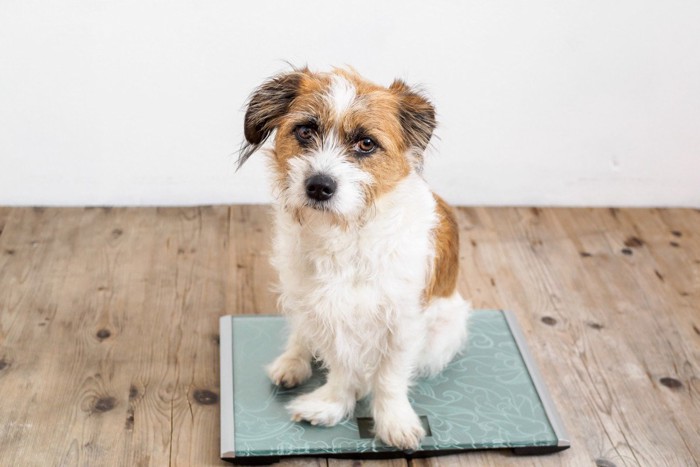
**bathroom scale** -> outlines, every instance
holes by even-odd
[[[563,450],[570,446],[569,438],[524,340],[524,336],[512,312],[491,310],[474,310],[468,322],[469,336],[463,351],[436,377],[418,380],[409,393],[409,398],[427,433],[416,451],[403,451],[386,445],[374,437],[369,399],[358,400],[354,414],[334,427],[314,426],[306,422],[292,422],[284,406],[298,395],[313,390],[325,381],[324,370],[317,365],[309,382],[292,389],[279,388],[271,383],[263,369],[284,350],[288,330],[285,317],[273,315],[224,316],[220,318],[220,361],[221,459],[235,463],[268,464],[288,457],[311,456],[357,458],[423,457],[488,449],[511,449],[517,454],[543,454]]]

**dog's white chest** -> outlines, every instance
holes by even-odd
[[[309,217],[301,224],[285,216],[284,212],[279,212],[274,264],[279,272],[283,306],[290,312],[301,309],[307,317],[318,314],[320,321],[337,318],[345,322],[352,322],[361,327],[360,321],[386,319],[387,313],[395,314],[397,308],[405,309],[409,314],[408,304],[418,302],[425,285],[427,275],[433,256],[432,230],[436,222],[432,195],[421,196],[422,183],[406,187],[407,195],[401,190],[376,208],[374,215],[361,225],[349,226],[334,225],[322,217]]]

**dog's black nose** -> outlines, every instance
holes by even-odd
[[[306,180],[306,193],[309,198],[319,201],[325,201],[331,198],[337,189],[337,183],[329,176],[322,174],[316,174]]]

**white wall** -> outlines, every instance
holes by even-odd
[[[400,0],[296,1],[51,1],[5,0],[0,3],[0,204],[84,205],[173,204],[268,202],[262,157],[254,157],[239,173],[234,172],[235,153],[242,138],[243,103],[250,91],[266,77],[285,68],[284,60],[321,69],[349,63],[370,79],[387,85],[396,75],[424,85],[436,103],[440,117],[439,138],[427,163],[427,178],[450,202],[462,204],[679,205],[700,207],[700,3],[695,0],[467,1]]]

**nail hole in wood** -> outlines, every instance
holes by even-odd
[[[681,387],[682,387],[682,382],[675,378],[669,377],[664,377],[659,380],[661,384],[671,389],[677,389]]]
[[[541,321],[545,324],[552,326],[556,324],[557,322],[558,321],[554,318],[549,316],[546,316],[541,318]]]
[[[194,391],[193,396],[196,401],[200,404],[205,405],[210,405],[218,403],[218,395],[211,391],[203,389],[199,389]]]
[[[624,245],[631,248],[640,247],[644,244],[643,240],[635,236],[630,236],[625,240]]]
[[[127,411],[127,415],[125,423],[125,429],[128,430],[132,430],[134,426],[134,412],[133,408],[129,407]]]

